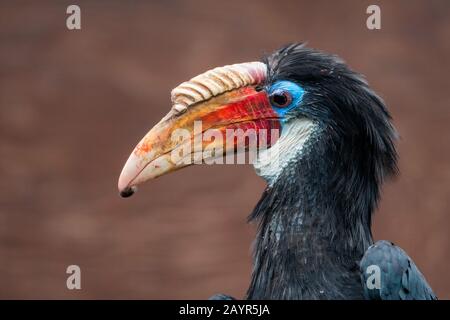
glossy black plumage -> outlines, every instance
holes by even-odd
[[[371,218],[379,199],[381,185],[386,178],[396,173],[397,154],[394,145],[396,134],[384,103],[370,88],[362,76],[354,72],[337,57],[308,48],[300,44],[294,44],[281,49],[265,59],[269,74],[265,89],[278,80],[287,80],[299,84],[306,92],[300,104],[285,115],[285,121],[306,118],[316,123],[316,128],[298,159],[286,166],[272,186],[267,187],[249,219],[258,222],[258,232],[254,250],[254,267],[250,286],[246,298],[251,299],[355,299],[374,298],[363,285],[364,277],[360,269],[367,263],[378,263],[386,273],[383,278],[389,288],[402,279],[377,250],[371,249],[365,252],[373,243],[371,232]],[[408,293],[403,296],[415,300],[434,296],[425,281],[409,258],[398,250],[390,251],[399,262],[409,261],[407,285]],[[381,298],[402,298],[401,293],[382,291]],[[360,260],[365,257],[360,267]]]
[[[437,298],[423,276],[409,256],[400,248],[387,241],[378,241],[367,250],[360,263],[360,268],[365,297],[366,299],[381,300],[436,300]],[[374,265],[378,266],[381,271],[381,279],[379,289],[372,286],[368,287],[367,282],[371,283],[370,274],[366,269]]]

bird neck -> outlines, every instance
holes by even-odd
[[[339,298],[360,298],[362,294],[358,263],[366,249],[372,242],[370,227],[370,219],[374,204],[363,201],[360,197],[369,192],[375,182],[356,169],[345,172],[335,166],[340,160],[340,154],[333,148],[328,148],[330,144],[324,141],[317,141],[297,161],[284,169],[275,183],[267,188],[249,219],[258,221],[258,230],[254,254],[254,266],[251,284],[247,294],[248,299],[316,299]],[[340,185],[343,180],[347,185]]]

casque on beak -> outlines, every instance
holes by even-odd
[[[211,153],[210,157],[216,158],[235,151],[236,143],[224,144],[225,138],[222,140],[204,141],[201,136],[208,130],[214,130],[221,133],[225,136],[227,129],[242,130],[252,129],[258,132],[263,129],[269,136],[266,142],[270,143],[270,133],[281,128],[277,115],[271,108],[267,94],[264,90],[259,90],[258,86],[264,84],[266,77],[266,64],[259,62],[251,62],[212,69],[188,81],[181,84],[173,90],[171,95],[173,107],[169,113],[145,135],[135,148],[129,157],[119,177],[118,186],[121,196],[126,197],[131,196],[135,191],[138,184],[195,163],[195,158],[200,155],[206,161],[203,152],[205,147],[221,150],[220,154]]]

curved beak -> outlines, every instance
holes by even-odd
[[[247,151],[249,146],[270,147],[279,135],[280,123],[277,115],[270,106],[267,94],[264,90],[258,91],[254,85],[241,87],[221,94],[204,101],[193,104],[180,112],[174,108],[142,138],[129,157],[119,177],[118,188],[121,196],[126,197],[133,194],[138,184],[176,170],[193,164],[208,163],[221,163],[218,160],[241,151],[238,147],[242,146]]]

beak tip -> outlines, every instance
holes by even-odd
[[[137,187],[135,186],[131,186],[133,187],[127,187],[121,190],[120,191],[119,193],[122,198],[127,198],[131,196],[137,191]]]
[[[137,191],[137,187],[132,185],[134,180],[137,176],[139,172],[139,168],[137,166],[138,161],[137,160],[133,153],[132,153],[126,163],[122,170],[122,171],[118,180],[118,188],[120,196],[124,198],[129,197]]]

